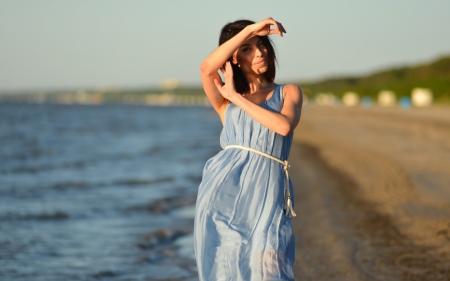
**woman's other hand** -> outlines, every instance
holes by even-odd
[[[221,95],[226,99],[230,101],[237,95],[240,95],[236,92],[233,77],[233,72],[232,67],[230,61],[227,61],[224,66],[220,69],[223,75],[225,80],[225,84],[223,86],[221,82],[216,79],[214,79],[214,83]]]
[[[270,17],[249,26],[250,29],[251,27],[252,34],[255,36],[265,36],[273,34],[278,34],[282,37],[284,32],[285,33],[287,32],[286,31],[282,25],[282,24],[274,20],[274,19]],[[274,27],[274,29],[271,29],[272,24]]]

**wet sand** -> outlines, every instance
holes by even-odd
[[[311,105],[304,108],[302,119],[295,133],[294,142],[289,159],[291,164],[290,175],[295,187],[295,209],[298,216],[292,221],[297,241],[295,271],[297,280],[450,280],[450,108],[439,107],[405,110],[394,108],[364,108],[320,107]]]

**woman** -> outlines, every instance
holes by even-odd
[[[293,192],[292,184],[287,174],[287,160],[292,142],[293,132],[300,119],[303,96],[299,87],[295,85],[278,85],[274,83],[275,73],[275,53],[268,35],[275,34],[282,36],[286,32],[282,25],[271,18],[256,23],[246,20],[235,21],[224,26],[219,39],[219,47],[206,58],[201,65],[201,76],[204,89],[209,101],[219,115],[223,125],[220,141],[223,150],[207,161],[204,167],[202,181],[199,187],[197,199],[194,231],[195,241],[195,252],[200,280],[208,281],[225,280],[229,281],[272,280],[294,280],[292,268],[295,256],[295,238],[292,232],[291,219],[295,215],[290,197]],[[226,83],[222,85],[218,70],[223,74]]]

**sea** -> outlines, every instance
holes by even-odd
[[[192,281],[198,280],[193,245],[193,227],[196,197],[205,162],[220,150],[219,139],[222,127],[219,117],[210,107],[110,105],[4,104],[0,104],[0,280],[48,281],[57,280],[152,280]]]

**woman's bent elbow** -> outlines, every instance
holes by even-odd
[[[284,126],[279,130],[279,134],[283,136],[288,136],[294,129],[290,124],[285,126]]]
[[[205,61],[204,60],[200,66],[200,72],[202,75],[206,75],[208,76],[212,74],[213,72],[210,68],[208,63]]]

